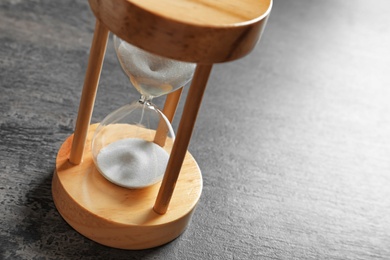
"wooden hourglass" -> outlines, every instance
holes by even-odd
[[[186,228],[194,211],[202,190],[202,176],[196,161],[187,150],[196,118],[213,64],[238,59],[249,53],[254,47],[260,37],[271,9],[272,0],[227,0],[219,1],[207,0],[197,1],[175,0],[156,1],[146,0],[89,0],[90,7],[97,18],[75,131],[62,145],[58,153],[52,187],[53,199],[58,210],[63,217],[72,227],[83,235],[99,243],[113,247],[127,249],[143,249],[162,245],[178,237]],[[97,124],[90,125],[91,117],[108,37],[109,30],[126,42],[149,53],[177,61],[197,64],[174,142],[166,135],[167,130],[156,129],[151,130],[155,139],[151,140],[162,147],[168,145],[171,150],[162,180],[135,189],[130,185],[121,185],[104,178],[97,168],[93,153],[92,142]],[[181,87],[168,95],[162,112],[168,121],[173,119],[181,92]],[[115,131],[109,136],[116,137]]]

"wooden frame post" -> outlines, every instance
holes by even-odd
[[[95,29],[89,57],[88,65],[84,82],[84,84],[80,102],[78,115],[69,159],[71,163],[76,165],[82,163],[83,154],[88,130],[90,123],[97,90],[104,58],[107,44],[109,31],[103,24],[96,20]]]
[[[164,107],[162,112],[170,122],[172,122],[180,99],[183,88],[184,87],[181,87],[173,92],[169,93],[166,99]],[[154,144],[155,143],[160,146],[163,147],[165,144],[166,139],[168,130],[165,124],[162,120],[160,120],[156,133],[154,140]]]
[[[159,214],[165,214],[167,210],[183,163],[189,144],[202,99],[212,67],[212,65],[208,65],[198,64],[194,76],[192,83],[190,87],[179,126],[178,131],[170,157],[154,207],[154,211]]]

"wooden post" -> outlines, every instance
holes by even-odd
[[[164,107],[162,113],[166,116],[170,123],[171,122],[172,122],[179,102],[183,88],[179,88],[167,96]],[[162,120],[160,120],[156,133],[154,140],[155,141],[153,142],[162,147],[165,145],[165,141],[167,136],[167,131],[166,126]]]
[[[207,83],[212,67],[212,65],[202,65],[198,64],[194,76],[192,83],[190,87],[184,108],[182,117],[179,126],[178,131],[166,170],[153,210],[159,214],[165,214],[167,210],[183,163],[189,144],[193,129]]]
[[[87,135],[88,129],[90,123],[97,90],[101,72],[104,57],[106,49],[109,30],[97,20],[96,21],[95,29],[91,47],[87,69],[78,113],[72,146],[69,159],[72,164],[80,164],[82,161],[85,143]]]

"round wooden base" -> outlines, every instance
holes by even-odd
[[[106,180],[95,167],[91,153],[91,140],[97,125],[90,125],[82,164],[74,165],[68,161],[73,138],[73,134],[64,142],[59,151],[56,161],[56,170],[53,177],[52,190],[54,202],[62,217],[76,230],[83,235],[97,242],[107,246],[124,249],[144,249],[158,246],[170,242],[181,234],[187,226],[201,194],[202,186],[202,178],[200,170],[194,158],[187,152],[168,211],[163,216],[154,212],[153,207],[161,182],[142,189],[129,189],[118,186]]]

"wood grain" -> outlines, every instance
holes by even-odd
[[[57,208],[63,217],[72,227],[85,236],[99,243],[113,247],[127,249],[143,249],[157,246],[167,243],[181,234],[186,228],[201,194],[202,186],[202,178],[198,165],[190,154],[186,152],[186,157],[169,211],[162,216],[153,211],[153,205],[160,186],[160,182],[149,187],[141,189],[129,189],[120,187],[106,180],[97,170],[92,159],[91,146],[92,137],[98,124],[90,126],[87,137],[83,162],[75,166],[68,161],[73,135],[64,142],[59,151],[56,162],[56,171],[53,178],[53,197]],[[120,132],[124,132],[130,137],[136,133],[140,137],[144,136],[152,141],[155,134],[146,129],[123,125],[111,125],[110,128],[117,128]],[[169,150],[173,143],[167,141],[165,149]],[[116,136],[106,136],[107,142],[110,143],[110,138],[116,138]]]
[[[251,0],[241,1],[221,0],[217,1],[207,0],[190,1],[186,0],[176,1],[148,1],[126,0],[107,1],[89,0],[90,5],[96,17],[115,34],[127,42],[153,53],[178,60],[208,64],[235,60],[249,53],[254,47],[258,41],[264,28],[272,6],[272,0]]]

